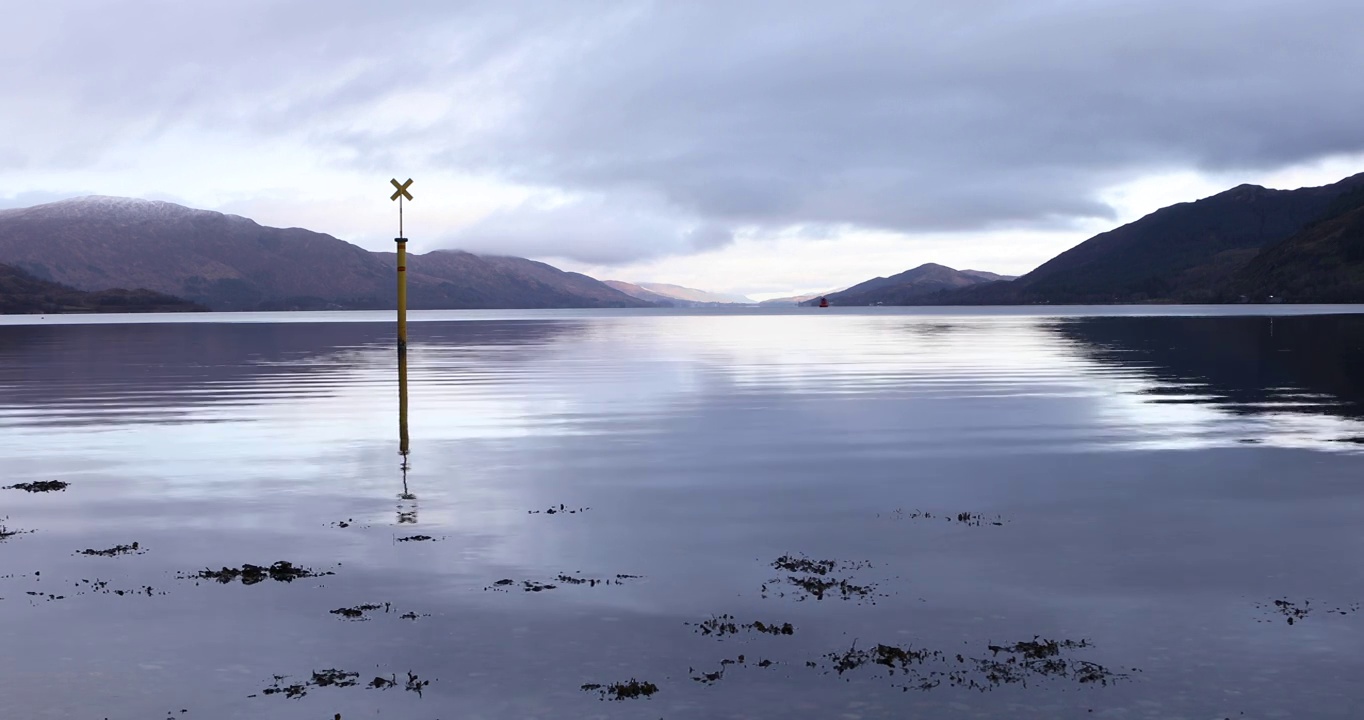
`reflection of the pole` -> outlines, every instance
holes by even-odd
[[[402,483],[402,492],[399,499],[406,501],[416,501],[416,496],[409,491],[407,476],[410,467],[409,460],[410,446],[408,424],[408,387],[406,345],[400,345],[398,351],[399,401],[399,424]],[[399,505],[398,523],[416,523],[416,511],[415,502],[408,510]]]

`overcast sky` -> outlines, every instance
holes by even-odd
[[[391,247],[397,224],[388,178],[415,178],[406,232],[413,252],[452,247],[533,257],[603,278],[665,282],[761,296],[834,288],[930,262],[1008,273],[1025,272],[1080,240],[1167,204],[1202,197],[1246,181],[1280,188],[1324,184],[1364,170],[1363,3],[1353,0],[1194,2],[1187,0],[1026,0],[661,2],[374,0],[185,2],[84,1],[5,4],[0,15],[0,207],[22,206],[88,193],[154,198],[241,214],[268,225],[308,227],[375,249]]]

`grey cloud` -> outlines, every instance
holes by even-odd
[[[717,249],[730,244],[734,239],[734,232],[728,228],[713,224],[705,224],[687,231],[685,235],[688,244],[691,248],[701,251]]]
[[[1102,186],[1158,168],[1194,166],[1213,169],[1270,167],[1364,148],[1364,128],[1354,120],[1364,108],[1364,92],[1351,79],[1364,54],[1353,29],[1364,19],[1364,8],[1355,3],[1321,2],[1289,6],[1279,3],[975,3],[743,4],[736,15],[719,15],[707,4],[667,4],[567,62],[574,69],[528,89],[527,110],[483,144],[494,152],[481,160],[525,180],[599,189],[648,187],[692,212],[737,223],[842,222],[903,230],[973,229],[998,224],[1044,224],[1112,214],[1094,196]]]
[[[551,201],[540,198],[496,212],[474,225],[439,240],[438,244],[481,253],[502,254],[522,254],[541,257],[565,257],[589,263],[614,264],[654,257],[687,253],[718,248],[733,241],[732,231],[717,225],[694,225],[686,218],[677,216],[648,198],[598,197]]]
[[[710,226],[772,232],[795,226],[881,228],[907,232],[1012,227],[1059,227],[1114,215],[1097,191],[1158,169],[1266,169],[1364,149],[1364,89],[1355,76],[1364,63],[1364,5],[1352,0],[1189,2],[1178,0],[902,2],[511,2],[301,3],[245,0],[221,5],[179,3],[29,4],[0,33],[0,62],[32,70],[0,78],[0,93],[20,103],[0,118],[0,157],[22,151],[33,162],[76,162],[119,142],[152,142],[169,128],[229,129],[264,136],[296,136],[354,167],[443,166],[587,198],[582,235],[569,242],[562,211],[526,208],[523,221],[501,212],[480,230],[526,255],[536,248],[598,261],[707,249],[727,241]],[[405,119],[412,92],[451,99],[449,112],[413,124]],[[377,108],[394,116],[371,122]]]

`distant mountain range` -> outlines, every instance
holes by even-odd
[[[1174,205],[1087,240],[1018,278],[928,263],[890,277],[878,277],[826,296],[833,305],[963,305],[1250,302],[1364,302],[1364,173],[1324,187],[1276,190],[1245,184],[1198,201]],[[124,306],[128,309],[203,306],[214,310],[385,309],[394,307],[395,257],[392,252],[371,252],[328,235],[297,228],[270,228],[241,217],[160,202],[95,196],[0,212],[0,263],[6,264],[0,290],[11,308],[38,308],[40,312]],[[604,282],[527,259],[442,250],[408,257],[409,302],[412,309],[699,306],[754,303],[750,298],[657,283]],[[817,304],[819,294],[764,301],[765,306],[787,303]],[[73,295],[109,291],[101,297]]]
[[[675,285],[659,283],[631,283],[609,279],[605,284],[635,298],[662,306],[700,306],[742,304],[755,304],[753,300],[741,295],[722,294]]]
[[[1198,201],[1170,206],[1085,241],[1016,279],[928,264],[889,278],[876,278],[827,297],[833,305],[973,305],[1150,303],[1307,302],[1364,302],[1364,173],[1331,185],[1293,190],[1273,190],[1246,184]]]
[[[0,260],[36,277],[89,292],[129,286],[175,296],[218,310],[345,309],[384,309],[395,307],[395,254],[371,252],[325,234],[297,228],[266,228],[249,219],[162,202],[95,196],[0,212]],[[480,256],[454,251],[436,251],[408,258],[409,299],[411,308],[645,307],[646,303],[581,274],[564,272],[543,263],[519,258]]]
[[[0,314],[110,313],[115,312],[176,312],[205,310],[206,308],[184,300],[146,290],[111,289],[95,292],[86,292],[37,278],[17,267],[0,264]]]
[[[602,282],[612,288],[637,299],[662,307],[673,306],[675,299],[667,296],[649,291],[639,285],[622,281],[612,280],[606,280]]]

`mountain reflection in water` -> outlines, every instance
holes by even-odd
[[[1073,343],[1085,357],[1107,365],[1130,368],[1157,382],[1145,391],[1154,402],[1206,404],[1235,414],[1280,413],[1327,414],[1351,418],[1364,417],[1364,315],[1326,315],[1318,316],[1248,317],[1084,317],[1053,324],[1050,329]]]

